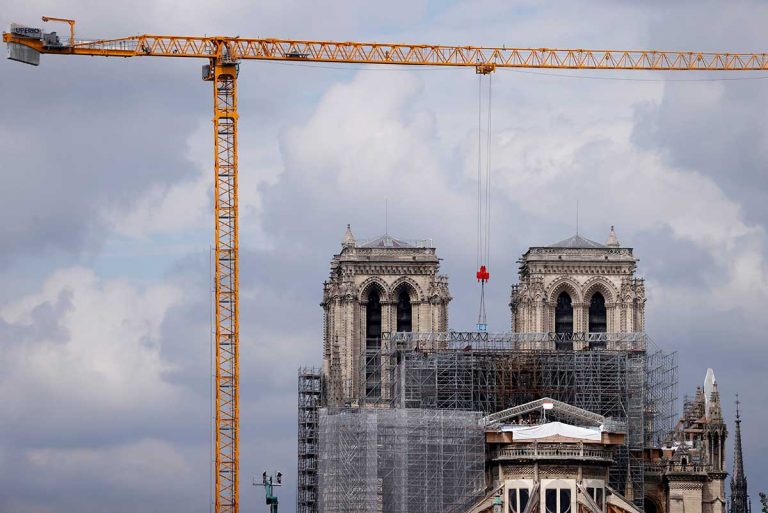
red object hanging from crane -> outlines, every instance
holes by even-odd
[[[490,275],[485,265],[481,265],[479,270],[476,274],[476,275],[478,282],[487,282],[489,279]]]

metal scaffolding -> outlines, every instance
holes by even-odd
[[[484,468],[485,462],[484,430],[479,424],[480,414],[476,412],[450,411],[429,409],[347,408],[338,410],[320,409],[320,447],[319,484],[321,513],[431,513],[435,511],[462,513],[484,494],[485,488]]]
[[[319,427],[319,420],[318,411],[321,404],[321,373],[319,368],[309,367],[303,367],[298,370],[298,461],[297,484],[297,513],[317,513],[318,509],[317,485],[318,479]]]
[[[321,481],[318,488],[307,488],[307,496],[315,496],[326,513],[353,511],[388,512],[450,510],[446,497],[458,497],[459,480],[449,472],[436,476],[435,472],[463,456],[474,462],[467,450],[445,462],[440,458],[449,457],[455,441],[466,440],[466,436],[446,434],[442,427],[453,416],[489,415],[545,396],[605,417],[627,426],[625,444],[616,450],[610,473],[610,485],[625,494],[642,510],[644,494],[643,448],[658,447],[672,430],[676,417],[677,354],[661,351],[644,333],[599,333],[564,336],[547,333],[519,333],[450,332],[444,333],[385,333],[379,350],[362,352],[359,371],[377,375],[376,387],[362,387],[352,406],[321,415],[319,460]],[[321,405],[334,405],[322,394]],[[300,467],[302,459],[302,435],[300,430]],[[317,476],[307,474],[306,483]],[[409,488],[412,478],[418,487]],[[473,482],[470,474],[461,478]],[[482,441],[478,453],[482,461]]]
[[[386,336],[379,359],[382,366],[382,383],[387,382],[388,390],[362,399],[365,404],[398,408],[411,408],[482,412],[487,415],[544,397],[549,397],[627,424],[626,444],[617,451],[610,478],[612,486],[630,496],[641,509],[644,495],[644,479],[643,448],[665,438],[674,421],[677,373],[676,354],[665,353],[657,348],[641,333],[617,334],[609,333],[587,334],[565,337],[552,334],[524,333],[495,334],[450,332],[446,333],[399,333]],[[372,361],[374,355],[366,354],[366,361]],[[649,343],[653,350],[648,354]]]
[[[647,424],[645,443],[647,447],[660,447],[672,432],[678,419],[677,400],[678,369],[677,352],[667,353],[650,343],[646,357],[646,388],[645,407]]]

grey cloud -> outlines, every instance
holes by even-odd
[[[28,322],[20,323],[10,323],[0,319],[0,341],[6,344],[23,344],[43,339],[54,342],[64,342],[68,336],[68,332],[59,322],[60,316],[72,307],[71,300],[71,291],[62,291],[54,302],[45,302],[35,307],[32,311]]]
[[[694,170],[712,178],[729,196],[739,198],[750,223],[763,223],[768,217],[768,175],[765,171],[768,166],[768,127],[761,113],[768,108],[768,100],[765,96],[762,80],[699,85],[673,84],[665,86],[663,98],[659,104],[638,105],[634,136],[635,143],[648,150],[662,151],[673,165]],[[697,88],[706,88],[705,95],[717,95],[712,101],[696,101],[698,94]]]
[[[186,158],[186,139],[200,115],[196,109],[182,108],[207,101],[208,95],[196,95],[177,85],[184,80],[178,66],[117,66],[118,61],[57,58],[48,56],[45,72],[5,60],[0,63],[0,85],[4,106],[0,119],[2,166],[9,186],[0,189],[0,238],[14,242],[0,247],[0,261],[7,265],[19,257],[59,251],[77,255],[84,250],[96,250],[104,241],[108,212],[126,209],[153,186],[166,186],[195,176],[195,169]]]
[[[764,224],[768,216],[768,175],[765,171],[768,166],[768,126],[762,113],[768,108],[768,98],[765,94],[764,72],[721,73],[699,73],[695,76],[677,74],[670,79],[702,79],[723,78],[730,79],[720,82],[682,83],[666,83],[659,104],[644,104],[637,107],[634,141],[642,147],[663,152],[671,163],[691,169],[710,177],[730,196],[738,198],[750,223]],[[650,17],[649,38],[657,48],[693,49],[710,51],[763,52],[764,41],[760,27],[768,11],[762,2],[732,2],[726,9],[718,2],[697,3],[696,8],[675,5]]]
[[[640,259],[639,267],[642,271],[643,276],[653,281],[672,287],[684,287],[704,294],[709,287],[720,283],[722,276],[722,269],[713,259],[710,254],[698,248],[693,244],[675,237],[668,228],[661,228],[631,234],[632,238],[631,243],[635,248],[635,256]]]

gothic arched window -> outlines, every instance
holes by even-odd
[[[365,338],[369,340],[372,339],[381,339],[381,299],[379,296],[379,290],[373,289],[369,295],[368,293],[368,303],[365,307]]]
[[[375,398],[380,397],[381,391],[381,378],[380,365],[381,359],[380,352],[382,325],[382,311],[379,292],[375,288],[369,293],[366,305],[366,355],[365,359],[366,363],[366,397]]]
[[[402,287],[397,296],[397,309],[396,313],[397,317],[397,323],[396,330],[399,332],[412,332],[412,307],[409,293],[406,287]]]
[[[558,297],[555,312],[555,332],[558,334],[572,334],[574,330],[573,327],[573,310],[571,296],[563,290]]]
[[[607,332],[607,320],[605,302],[604,296],[599,291],[593,294],[590,302],[589,313],[589,332],[594,333],[603,333]]]

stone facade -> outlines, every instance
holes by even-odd
[[[532,247],[520,258],[519,283],[512,287],[510,307],[512,311],[512,331],[517,332],[556,332],[556,310],[561,293],[567,294],[572,310],[572,333],[590,332],[590,306],[597,293],[601,295],[605,310],[605,327],[600,330],[611,333],[644,331],[645,289],[643,280],[635,276],[637,260],[633,255],[632,248],[621,247],[612,228],[606,244],[601,244],[577,235],[549,246]]]
[[[324,283],[322,306],[324,311],[324,334],[323,373],[329,388],[329,401],[336,404],[350,403],[368,395],[386,393],[387,387],[380,382],[374,386],[369,383],[373,379],[386,379],[386,372],[372,378],[366,370],[366,358],[376,358],[375,347],[380,347],[381,339],[371,341],[368,314],[371,310],[368,304],[374,293],[380,309],[376,309],[378,335],[398,331],[398,314],[402,314],[402,294],[406,292],[409,314],[407,331],[426,332],[440,332],[448,330],[448,304],[451,300],[447,277],[439,274],[439,260],[430,241],[406,241],[386,235],[369,241],[356,241],[348,225],[340,253],[333,256],[329,280]]]

